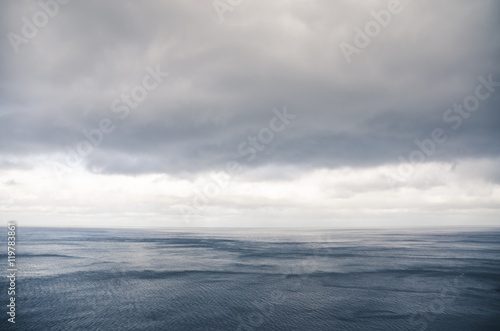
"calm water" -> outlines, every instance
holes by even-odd
[[[1,295],[4,309],[0,329],[35,330],[184,330],[189,331],[244,330],[500,330],[500,232],[496,230],[342,230],[198,230],[180,231],[47,229],[19,228],[17,238],[19,278],[16,287],[17,318],[15,327],[6,321],[7,283],[3,276]],[[2,248],[1,265],[5,271],[7,258]],[[6,233],[0,242],[6,248]]]

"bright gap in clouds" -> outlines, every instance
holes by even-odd
[[[297,172],[297,168],[284,166],[249,169],[234,177],[215,195],[204,189],[213,184],[213,173],[201,173],[197,177],[184,179],[161,174],[139,175],[135,176],[117,175],[103,176],[78,168],[61,182],[55,182],[51,167],[42,166],[31,170],[2,170],[0,174],[4,181],[0,186],[0,198],[4,202],[0,207],[0,212],[8,217],[22,217],[26,226],[38,226],[42,220],[44,226],[142,227],[160,227],[169,226],[182,227],[197,226],[232,227],[236,226],[255,227],[371,227],[375,226],[394,227],[409,227],[459,225],[496,226],[498,202],[500,198],[500,185],[490,181],[481,174],[495,171],[498,160],[470,160],[459,164],[429,163],[417,166],[413,175],[404,181],[394,181],[398,164],[359,169],[345,167],[337,169],[317,169]],[[193,204],[193,199],[200,199],[203,203]],[[70,218],[72,224],[64,222]]]

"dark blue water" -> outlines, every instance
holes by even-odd
[[[20,228],[17,235],[18,265],[19,272],[16,287],[16,326],[7,322],[7,284],[5,276],[0,291],[4,309],[0,323],[0,329],[35,330],[184,330],[189,331],[234,330],[301,330],[500,330],[500,232],[496,230],[264,230],[213,230],[165,231],[55,229]],[[2,249],[2,270],[7,270],[5,249]],[[1,246],[6,248],[6,234],[1,239]]]

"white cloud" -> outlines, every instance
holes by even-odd
[[[0,172],[0,199],[2,203],[0,211],[4,218],[17,218],[20,224],[40,226],[138,226],[368,226],[407,226],[459,224],[494,225],[500,208],[500,185],[477,175],[476,169],[491,168],[495,160],[471,160],[453,167],[437,163],[429,163],[417,167],[416,174],[406,182],[392,185],[387,182],[388,175],[396,171],[398,165],[392,165],[361,169],[347,168],[310,170],[292,178],[273,180],[256,180],[255,174],[245,173],[234,177],[228,187],[222,189],[219,195],[211,199],[203,210],[195,210],[189,220],[184,219],[180,208],[189,206],[195,188],[203,184],[211,173],[205,173],[191,180],[181,179],[164,175],[102,175],[89,173],[83,169],[76,170],[61,182],[54,181],[50,168],[41,166],[31,170],[5,169]],[[17,184],[9,185],[9,181]]]

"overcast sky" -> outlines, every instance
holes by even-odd
[[[4,1],[0,2],[0,218],[29,226],[341,226],[500,225],[500,2],[492,0],[310,1],[289,0],[145,1],[40,1]]]

